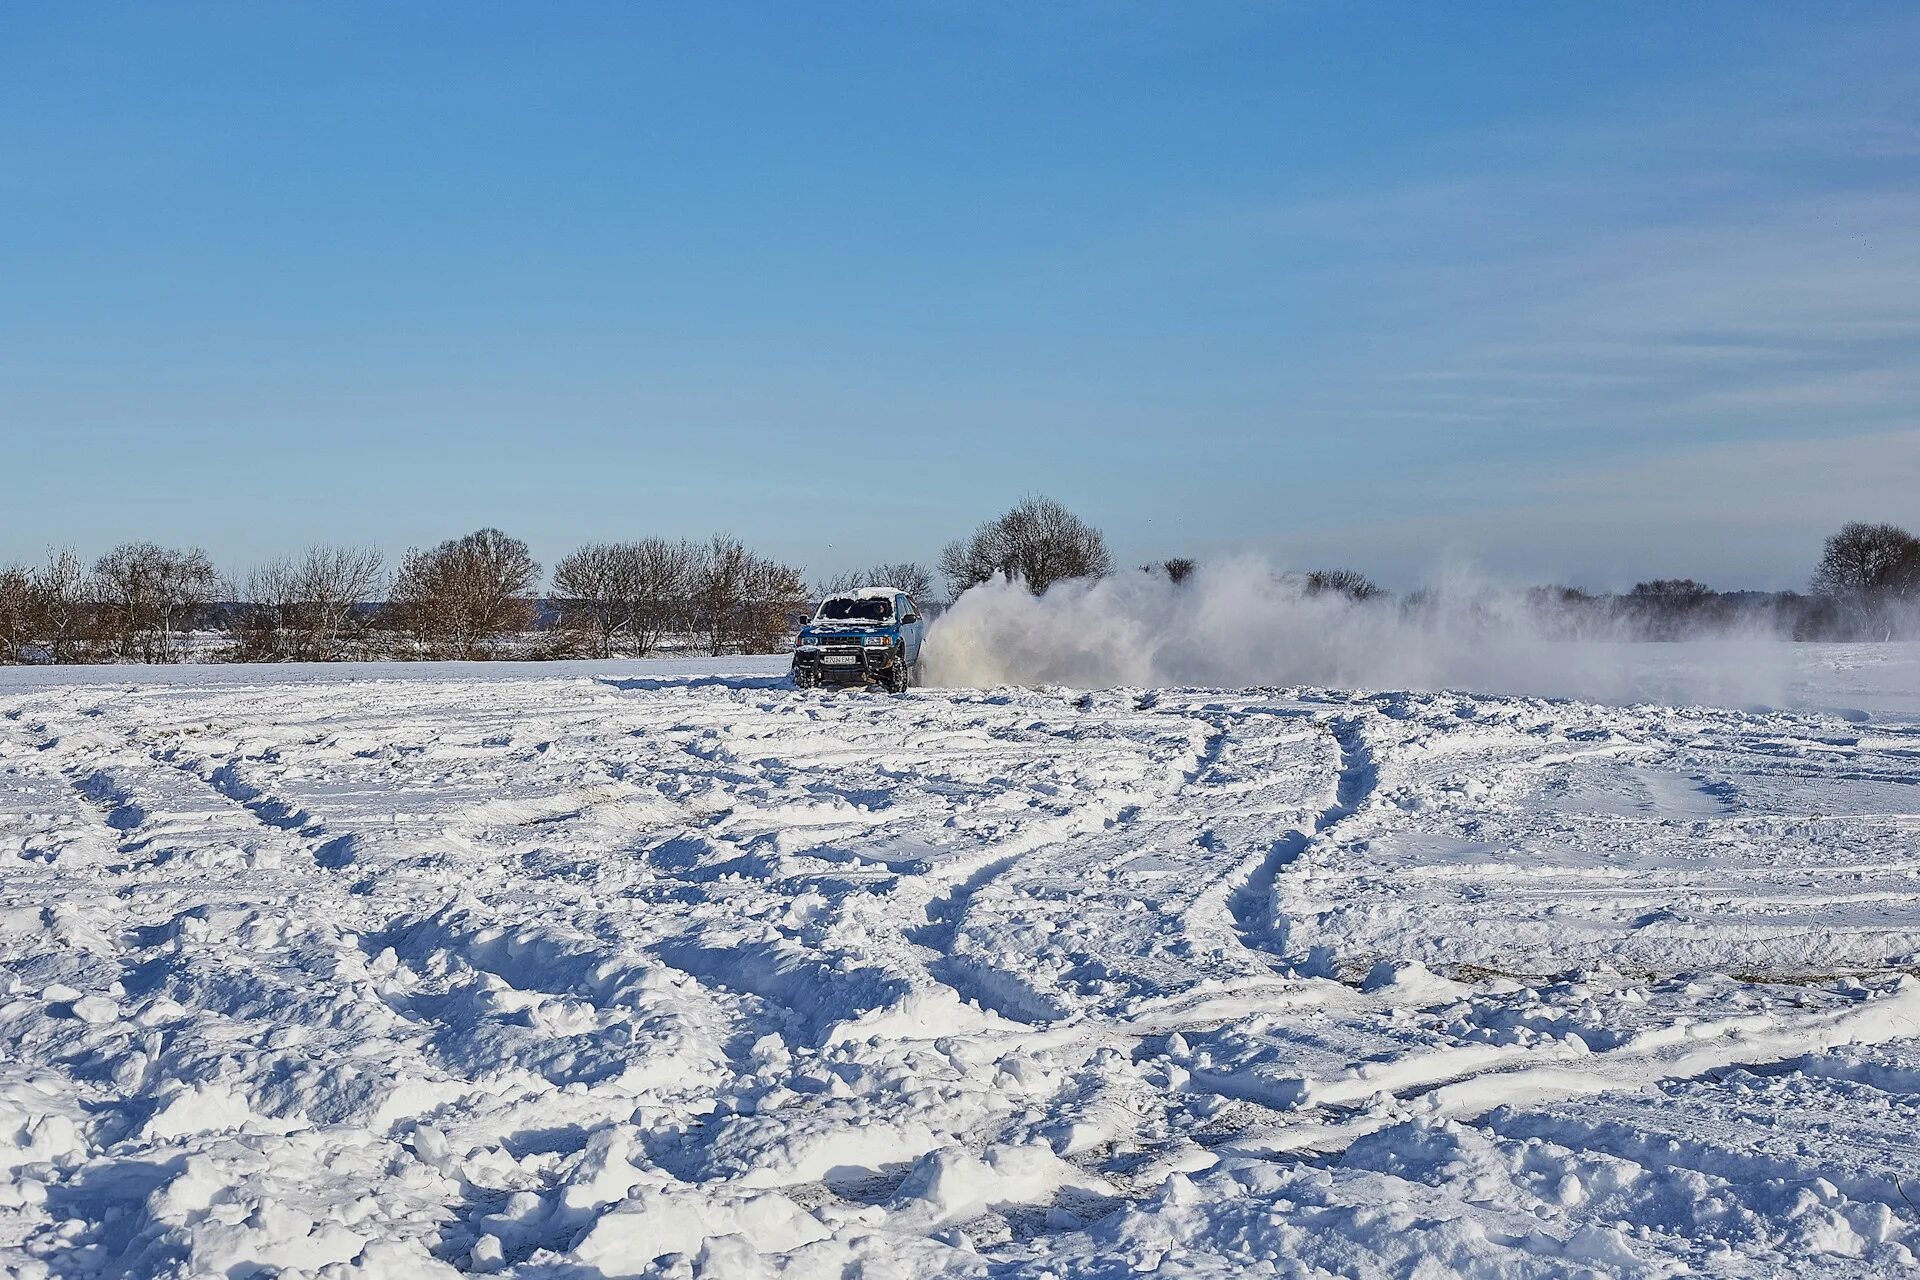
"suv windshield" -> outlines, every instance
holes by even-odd
[[[836,598],[825,600],[817,616],[821,620],[884,623],[892,618],[892,606],[890,600],[884,597],[864,598]]]

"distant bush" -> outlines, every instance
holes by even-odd
[[[1171,558],[1163,561],[1140,565],[1140,571],[1152,575],[1163,575],[1173,584],[1178,585],[1188,580],[1198,566],[1194,560],[1185,558]]]
[[[752,552],[731,536],[717,535],[702,550],[692,576],[692,622],[710,654],[773,652],[785,647],[809,607],[801,571]]]
[[[1102,534],[1052,498],[1030,497],[1005,514],[980,526],[970,537],[948,544],[938,562],[953,598],[972,587],[1004,575],[1039,595],[1058,580],[1101,577],[1111,572],[1111,557]]]
[[[36,637],[32,623],[32,581],[29,572],[17,566],[0,569],[0,662],[15,664],[28,661]]]
[[[920,605],[933,603],[934,588],[932,575],[924,565],[911,562],[889,562],[875,565],[863,571],[851,572],[817,583],[814,588],[814,595],[821,599],[865,586],[890,586],[898,588]]]
[[[371,606],[382,595],[384,556],[374,548],[314,546],[298,561],[274,561],[254,568],[243,582],[229,587],[228,627],[233,643],[228,657],[242,661],[329,661],[368,656]]]
[[[1705,585],[1691,579],[1657,579],[1638,583],[1618,602],[1621,613],[1638,638],[1662,640],[1680,639],[1692,634],[1722,629],[1728,615],[1715,592]]]
[[[178,661],[186,655],[186,633],[215,599],[219,576],[204,551],[168,549],[148,541],[121,545],[100,558],[91,574],[94,638],[104,655],[123,661],[158,663]]]
[[[1385,595],[1384,590],[1360,572],[1347,568],[1309,571],[1304,578],[1304,589],[1311,595],[1330,593],[1342,595],[1356,602],[1369,600]]]
[[[29,587],[30,626],[47,661],[58,663],[76,662],[87,656],[85,635],[91,611],[91,581],[89,572],[80,557],[69,548],[49,553],[46,564],[31,575]]]
[[[581,646],[589,656],[603,658],[622,652],[641,657],[654,650],[671,631],[684,624],[696,575],[705,551],[697,544],[654,537],[631,542],[590,544],[571,553],[555,566],[551,603],[560,629],[581,638]]]
[[[504,639],[532,630],[536,617],[533,593],[541,572],[524,542],[489,527],[426,551],[411,550],[403,560],[386,608],[391,624],[424,656],[476,659],[496,656]]]

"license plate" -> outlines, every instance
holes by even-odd
[[[822,656],[822,663],[826,665],[855,665],[859,662],[857,655],[845,654],[830,654]]]

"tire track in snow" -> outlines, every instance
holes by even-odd
[[[1497,1059],[1498,1067],[1461,1073],[1423,1072],[1420,1061],[1409,1062],[1401,1089],[1381,1088],[1401,1105],[1327,1123],[1299,1122],[1251,1138],[1228,1140],[1219,1151],[1267,1157],[1294,1152],[1336,1153],[1362,1137],[1403,1121],[1409,1116],[1474,1122],[1499,1108],[1536,1106],[1571,1099],[1644,1090],[1666,1081],[1691,1080],[1734,1069],[1752,1069],[1841,1046],[1878,1044],[1911,1038],[1920,1012],[1920,985],[1909,985],[1862,1004],[1785,1019],[1742,1017],[1709,1028],[1678,1022],[1666,1032],[1598,1053],[1548,1054],[1537,1052]]]
[[[950,951],[966,908],[978,892],[1017,863],[1024,854],[1014,853],[994,858],[931,900],[925,908],[927,924],[907,931],[908,940],[933,950],[944,959],[950,959]]]
[[[1324,722],[1339,755],[1333,802],[1313,819],[1311,830],[1295,829],[1280,837],[1239,888],[1228,895],[1228,907],[1241,940],[1250,950],[1269,952],[1287,958],[1287,925],[1276,917],[1274,895],[1278,879],[1316,844],[1325,841],[1343,823],[1355,815],[1377,789],[1379,772],[1372,748],[1362,731],[1363,717],[1352,716]]]
[[[341,871],[355,863],[359,834],[352,832],[331,834],[327,824],[303,807],[249,781],[240,774],[237,760],[229,759],[213,765],[202,757],[185,757],[178,746],[150,752],[151,760],[170,766],[197,781],[253,818],[265,830],[281,834],[287,844],[325,871]]]
[[[238,761],[230,759],[210,769],[197,768],[194,762],[180,760],[177,747],[153,754],[155,759],[182,769],[201,780],[218,793],[245,809],[264,825],[292,833],[305,835],[318,833],[321,825],[303,808],[280,798],[244,779],[239,772]]]
[[[209,821],[226,812],[246,820],[236,837],[249,830],[291,856],[309,858],[322,869],[339,869],[351,863],[355,834],[329,835],[324,825],[299,806],[243,779],[234,760],[213,761],[184,752],[181,746],[150,747],[130,730],[123,744],[93,733],[70,747],[65,734],[44,718],[32,726],[39,754],[55,756],[58,771],[113,834],[120,855],[133,859],[189,819]],[[188,780],[219,805],[215,812],[192,803],[170,805],[159,781],[176,777]],[[142,777],[156,785],[142,789]]]
[[[1825,1179],[1852,1200],[1878,1203],[1897,1213],[1915,1208],[1902,1182],[1911,1183],[1912,1137],[1904,1102],[1877,1085],[1857,1080],[1839,1080],[1812,1072],[1790,1082],[1789,1106],[1835,1106],[1834,1115],[1808,1119],[1816,1131],[1835,1121],[1844,1126],[1844,1140],[1855,1163],[1841,1169],[1804,1145],[1798,1128],[1777,1123],[1785,1114],[1773,1097],[1728,1096],[1719,1090],[1725,1076],[1663,1081],[1654,1094],[1626,1093],[1580,1099],[1541,1109],[1491,1113],[1480,1126],[1499,1137],[1519,1141],[1544,1141],[1629,1162],[1656,1174],[1721,1179],[1746,1186],[1748,1199],[1771,1184],[1811,1185]],[[1730,1068],[1726,1074],[1743,1071],[1756,1080],[1783,1079],[1778,1063]],[[1820,1056],[1793,1060],[1793,1068],[1822,1063]],[[1663,1110],[1675,1098],[1684,1099],[1684,1109]]]
[[[907,940],[932,949],[937,957],[927,965],[927,973],[964,1001],[1011,1019],[1032,1024],[1049,1022],[1065,1016],[1066,1010],[1009,969],[956,953],[961,927],[973,902],[990,886],[1004,879],[1014,868],[1043,849],[1067,844],[1077,837],[1103,830],[1112,822],[1128,823],[1140,806],[1134,796],[1082,804],[1063,817],[1038,821],[1038,829],[1000,843],[1000,852],[925,905],[927,924],[907,932]]]
[[[1185,758],[1171,767],[1143,772],[1134,792],[1102,794],[1100,822],[1085,822],[1019,857],[1006,860],[980,880],[948,891],[960,901],[929,905],[944,917],[944,927],[916,935],[947,949],[934,974],[964,997],[1017,1020],[1048,1023],[1102,1007],[1111,1015],[1150,991],[1208,980],[1229,983],[1272,973],[1268,965],[1252,962],[1236,935],[1225,904],[1235,869],[1244,863],[1207,815],[1225,799],[1232,808],[1228,829],[1264,823],[1277,785],[1291,810],[1295,787],[1304,784],[1293,755],[1314,736],[1312,711],[1268,706],[1245,708],[1226,701],[1164,703],[1160,694],[1149,693],[1131,701],[1132,741],[1158,755],[1167,735],[1153,720],[1181,724]],[[1248,724],[1275,724],[1276,736],[1256,741],[1254,762],[1233,763]],[[1067,920],[1046,905],[1065,897],[1081,904]],[[1192,940],[1169,949],[1178,934]]]
[[[1187,763],[1172,770],[1141,768],[1139,780],[1149,785],[1061,793],[1054,785],[1040,789],[1052,804],[1064,806],[1062,811],[1038,818],[971,855],[944,860],[902,878],[890,895],[893,901],[920,914],[923,922],[898,929],[902,939],[933,954],[917,967],[964,1002],[1028,1025],[1051,1023],[1069,1015],[1070,1008],[1030,982],[1026,972],[1005,964],[992,947],[969,949],[960,946],[965,920],[977,901],[1037,855],[1052,850],[1066,856],[1085,847],[1098,854],[1100,837],[1116,828],[1131,829],[1148,808],[1188,790],[1217,763],[1231,734],[1214,719],[1182,711],[1155,713],[1147,722],[1169,715],[1187,723]],[[1154,759],[1148,742],[1128,738],[1127,745],[1145,761]],[[1134,699],[1132,711],[1152,713],[1157,699],[1150,694]],[[1092,694],[1075,698],[1073,708],[1084,713],[1095,705]],[[1116,855],[1133,856],[1124,839],[1115,846]],[[1079,746],[1082,740],[1069,732],[1060,745]]]
[[[111,758],[102,762],[98,757],[106,752],[108,745],[96,738],[77,747],[67,745],[64,735],[43,717],[27,727],[33,755],[25,758],[50,762],[41,775],[65,785],[79,802],[78,810],[101,831],[115,853],[129,861],[106,869],[114,874],[130,869],[150,837],[141,831],[153,817],[150,807],[141,804],[133,789],[114,775]],[[7,719],[18,723],[22,717],[16,710]]]

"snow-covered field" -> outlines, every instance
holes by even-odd
[[[1920,651],[1782,646],[1788,710],[1609,706],[1526,697],[1319,690],[916,690],[905,696],[794,693],[775,659],[556,666],[0,671],[0,1272],[25,1276],[432,1275],[810,1277],[1712,1274],[1834,1276],[1901,1273],[1920,1251],[1920,1040],[1920,955]],[[1651,676],[1686,667],[1686,650],[1644,646]]]

